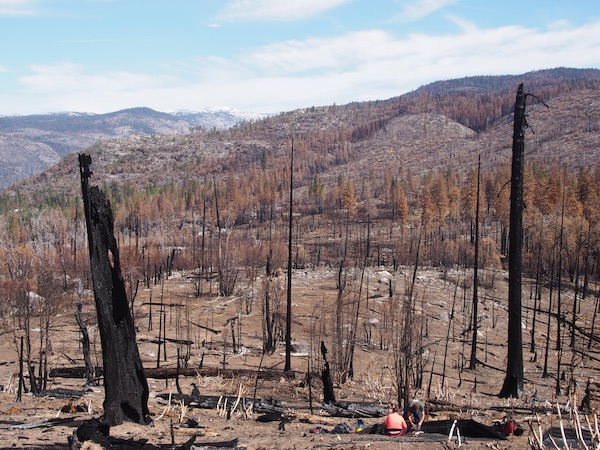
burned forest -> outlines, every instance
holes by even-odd
[[[0,334],[0,428],[17,448],[76,448],[89,439],[106,448],[398,448],[398,438],[417,448],[554,448],[550,435],[561,446],[597,448],[600,356],[600,206],[600,77],[572,78],[544,73],[507,87],[490,78],[486,96],[465,88],[443,95],[434,89],[383,101],[305,108],[220,130],[193,129],[183,136],[134,136],[99,142],[80,155],[71,155],[42,174],[0,193]],[[406,410],[414,398],[424,403],[424,434],[391,439],[376,432],[392,404]],[[501,426],[519,423],[507,436]]]

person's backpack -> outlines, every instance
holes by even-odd
[[[352,430],[350,426],[345,423],[338,423],[333,429],[330,433],[339,434],[347,434],[351,433]]]
[[[505,423],[502,428],[502,434],[505,436],[510,436],[511,434],[516,436],[520,436],[522,435],[524,431],[517,422],[512,419],[508,419]]]
[[[357,419],[355,431],[357,433],[362,432],[365,427],[363,420],[359,418],[360,419]]]

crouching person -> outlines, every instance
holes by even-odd
[[[393,406],[393,410],[387,416],[385,422],[385,433],[390,436],[399,436],[405,433],[408,427],[406,422],[403,416],[398,413],[398,408]]]
[[[424,411],[424,406],[422,402],[416,399],[412,399],[409,403],[408,409],[406,415],[406,419],[411,432],[421,432],[421,427],[424,421],[425,416]]]

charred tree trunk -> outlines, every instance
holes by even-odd
[[[580,284],[580,255],[582,247],[583,231],[583,218],[582,216],[576,250],[575,275],[574,296],[572,314],[571,339],[570,347],[575,350],[576,340],[576,328],[577,316],[580,310],[578,306],[578,298],[580,290],[579,288]]]
[[[591,221],[588,221],[588,227],[586,249],[584,267],[584,280],[583,284],[581,300],[583,301],[587,298],[587,294],[589,285],[589,265],[591,233]]]
[[[24,360],[23,361],[24,343],[24,339],[22,335],[20,339],[19,368],[19,379],[18,384],[17,397],[16,401],[20,403],[22,400],[22,394],[25,389],[24,376],[24,370],[23,366]]]
[[[565,210],[566,188],[566,167],[563,173],[563,189],[562,196],[561,219],[558,249],[557,289],[557,330],[556,345],[555,349],[560,353],[562,350],[561,328],[564,324],[563,320],[562,305],[562,282],[563,260],[563,249],[564,227]]]
[[[205,191],[203,194],[203,207],[202,230],[201,249],[200,274],[202,274],[206,277],[207,273],[205,265],[206,236],[206,219],[207,221],[206,213],[206,209],[207,197]],[[197,297],[199,297],[201,292],[202,280],[200,276],[198,281],[199,285],[198,293]]]
[[[324,363],[324,368],[322,371],[322,376],[323,390],[324,396],[323,401],[324,403],[335,404],[336,402],[331,374],[330,367],[326,357],[327,349],[324,342],[321,340],[321,351]]]
[[[288,256],[287,291],[286,311],[285,354],[285,361],[284,372],[291,372],[291,337],[292,315],[291,309],[292,307],[292,295],[291,291],[292,287],[292,258],[293,206],[293,170],[294,144],[292,139],[291,145],[290,178],[289,216]]]
[[[508,304],[509,308],[508,339],[508,360],[505,380],[499,396],[505,398],[510,397],[519,398],[523,392],[524,375],[523,370],[522,330],[521,325],[522,312],[521,297],[522,280],[521,276],[522,266],[523,220],[523,188],[524,166],[525,132],[527,126],[526,119],[526,95],[523,89],[523,84],[520,83],[516,97],[514,116],[514,131],[513,136],[512,159],[509,246],[509,295]]]
[[[553,296],[554,274],[554,265],[555,267],[554,255],[552,255],[550,267],[550,280],[548,302],[548,312],[547,327],[545,345],[545,349],[543,371],[542,377],[545,378],[549,377],[548,365],[548,361],[550,348],[550,343],[551,325],[553,305]]]
[[[76,316],[76,320],[82,334],[82,338],[81,343],[82,343],[84,359],[86,371],[86,384],[91,385],[94,383],[94,370],[93,365],[91,360],[90,347],[90,343],[89,334],[85,323],[82,316],[82,308],[81,291],[80,291],[78,300]]]
[[[542,266],[542,253],[543,227],[543,220],[540,220],[540,233],[537,252],[537,263],[535,287],[534,302],[531,335],[530,352],[534,354],[534,360],[537,360],[537,355],[535,339],[536,329],[536,322],[538,310],[541,306],[541,302],[543,285],[541,278]]]
[[[354,321],[348,345],[348,352],[346,356],[345,367],[345,373],[349,379],[353,379],[354,375],[354,359],[356,344],[356,339],[361,308],[363,286],[370,252],[371,238],[371,226],[370,215],[367,219],[367,231],[366,246],[362,269],[361,270],[361,275],[357,301],[354,316]],[[366,295],[367,303],[367,311],[368,309],[368,286]],[[390,279],[390,286],[392,282]]]
[[[264,284],[263,282],[264,292],[263,320],[264,325],[263,348],[263,354],[272,354],[276,349],[276,340],[274,336],[274,323],[275,323],[273,315],[271,311],[271,288],[270,290],[271,282],[269,278]]]
[[[480,154],[479,156],[478,162],[477,183],[476,215],[475,218],[475,233],[474,266],[473,291],[473,310],[472,337],[471,352],[469,368],[471,369],[475,369],[477,364],[477,358],[476,354],[477,348],[478,318],[478,270],[479,248],[479,225],[480,203],[480,183],[481,161]]]
[[[91,175],[89,168],[91,156],[80,154],[79,159],[81,180],[87,230],[91,270],[103,355],[105,396],[103,422],[109,426],[117,425],[127,420],[139,423],[149,423],[148,398],[149,390],[137,346],[135,332],[129,308],[120,266],[119,252],[114,234],[114,221],[110,203],[97,186],[89,187],[88,179]]]

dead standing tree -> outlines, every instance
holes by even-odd
[[[523,235],[523,214],[524,204],[523,199],[525,147],[525,132],[528,126],[526,118],[526,100],[527,96],[521,83],[518,88],[515,104],[512,153],[510,210],[509,251],[509,289],[508,310],[509,314],[508,331],[508,357],[506,375],[499,397],[504,398],[512,397],[519,398],[523,392],[524,377],[523,368],[522,313],[522,257]]]
[[[292,371],[291,364],[291,353],[292,349],[291,340],[292,314],[292,260],[292,247],[293,225],[293,171],[294,143],[292,138],[291,145],[290,170],[290,186],[289,209],[288,259],[287,284],[286,317],[285,344],[285,361],[284,372],[288,373]]]
[[[79,281],[77,311],[75,315],[82,337],[81,342],[83,349],[86,378],[86,384],[90,385],[94,384],[94,368],[91,360],[90,347],[90,342],[88,330],[82,316],[82,310],[83,306],[82,297],[82,290],[81,281]]]
[[[508,329],[508,360],[505,380],[499,396],[519,398],[523,391],[524,376],[523,371],[523,360],[521,318],[522,313],[521,296],[522,277],[521,279],[522,261],[523,224],[522,216],[523,212],[523,190],[525,131],[527,126],[525,109],[526,103],[526,95],[523,88],[523,84],[519,84],[515,105],[512,156],[511,191],[510,200],[509,258],[509,303],[508,310],[509,314]]]
[[[86,221],[92,279],[102,347],[105,393],[103,423],[108,426],[118,425],[128,420],[138,423],[149,423],[148,399],[149,390],[136,343],[136,338],[120,265],[119,252],[114,234],[114,221],[110,203],[97,186],[89,187],[88,180],[91,175],[90,167],[91,159],[89,155],[79,154],[80,171]]]
[[[480,192],[481,166],[481,155],[479,155],[478,160],[476,199],[475,230],[474,268],[473,273],[473,295],[472,328],[472,338],[471,353],[469,367],[472,370],[476,368],[477,362],[477,344],[478,322],[478,276],[479,268],[478,264],[479,260],[479,236]]]

